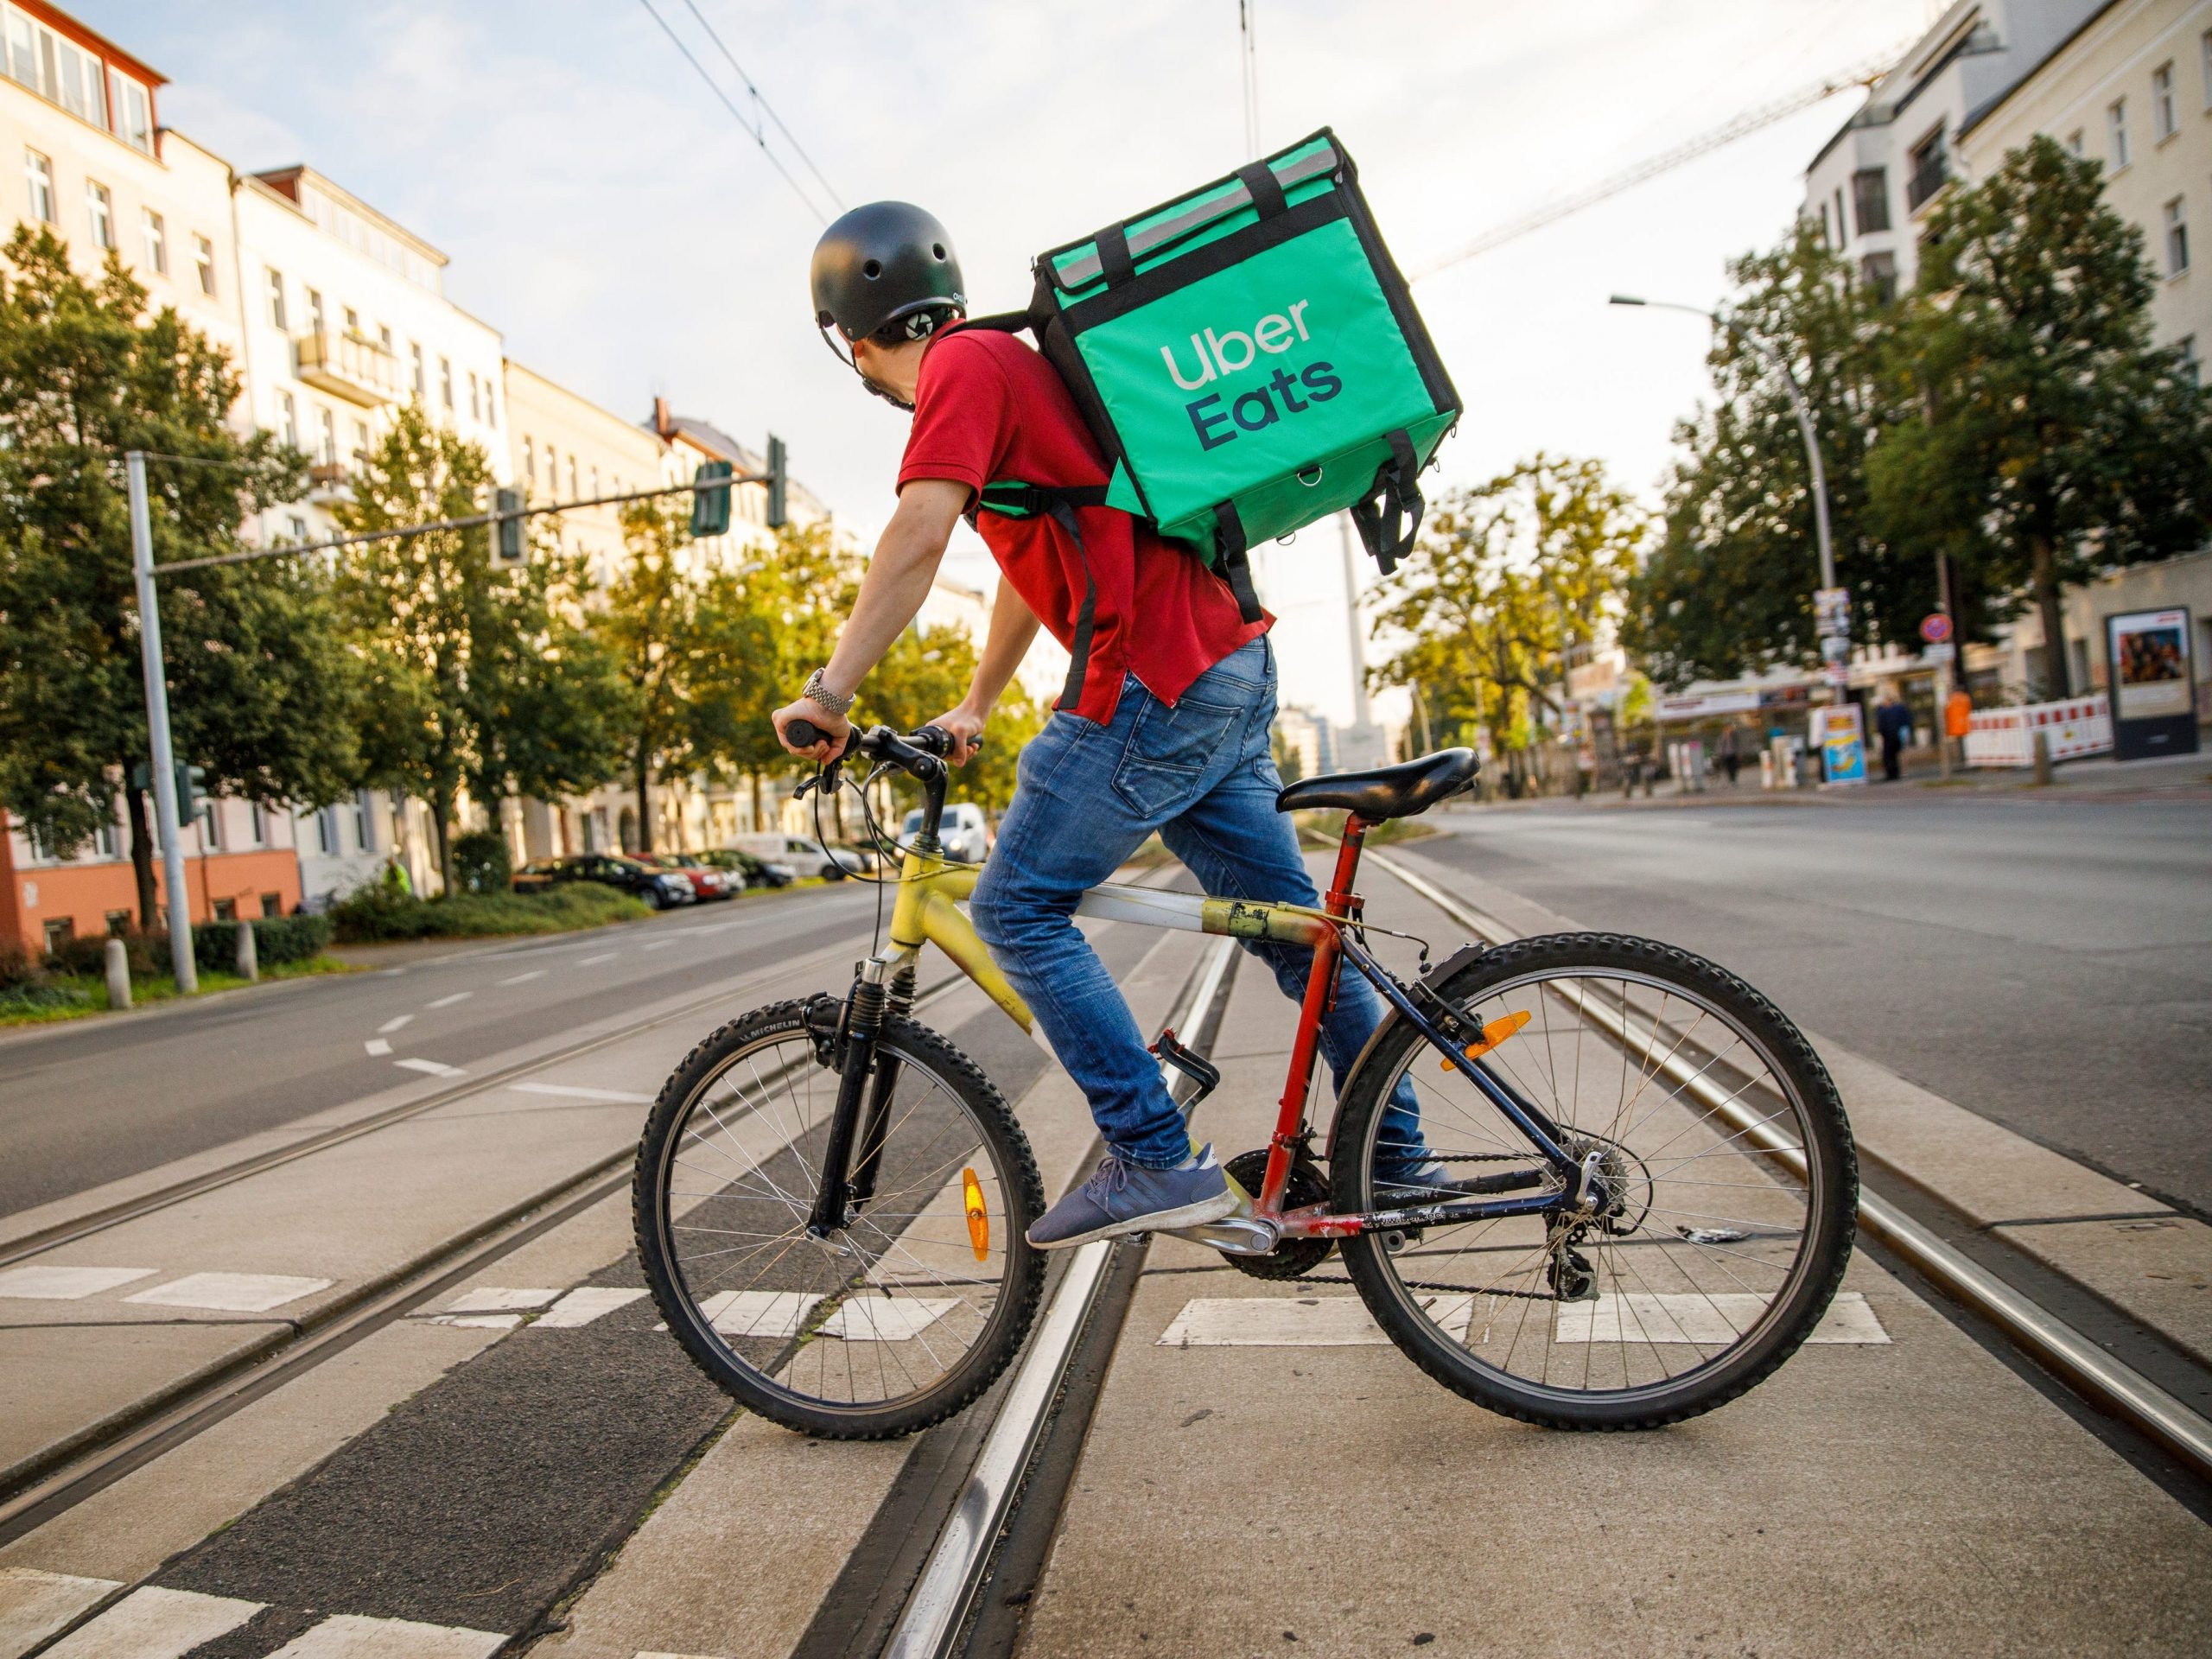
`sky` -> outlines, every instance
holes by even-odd
[[[805,273],[823,212],[887,196],[921,202],[948,225],[979,310],[1022,304],[1036,253],[1206,182],[1245,161],[1236,0],[936,0],[925,10],[870,0],[695,0],[802,150],[771,125],[772,151],[813,195],[804,202],[637,0],[62,0],[68,9],[167,75],[162,119],[247,172],[306,162],[446,251],[448,297],[504,333],[508,355],[624,415],[642,418],[656,395],[743,438],[785,437],[794,471],[866,542],[888,517],[906,417],[862,393],[824,350],[810,321]],[[1255,0],[1262,148],[1280,149],[1325,124],[1343,140],[1400,266],[1419,271],[1488,229],[1913,38],[1939,8],[1927,0]],[[1797,207],[1804,165],[1860,101],[1853,89],[1541,231],[1415,283],[1414,296],[1467,410],[1426,484],[1476,484],[1536,451],[1602,459],[1616,481],[1656,504],[1675,423],[1707,395],[1706,328],[1694,316],[1608,308],[1616,290],[1707,306],[1726,295],[1726,262],[1779,239]],[[1325,525],[1260,561],[1263,592],[1279,615],[1285,699],[1347,718],[1351,684],[1338,537]],[[752,120],[751,99],[682,0],[652,1]],[[956,548],[949,574],[985,586],[988,557],[972,542]]]

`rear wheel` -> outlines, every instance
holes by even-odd
[[[1557,1123],[1578,1163],[1592,1160],[1606,1197],[1576,1211],[1471,1221],[1344,1240],[1345,1264],[1376,1320],[1422,1370],[1465,1396],[1522,1421],[1568,1428],[1639,1428],[1676,1421],[1726,1403],[1770,1375],[1811,1333],[1841,1281],[1854,1233],[1857,1180],[1854,1148],[1834,1084],[1802,1034],[1755,989],[1706,960],[1649,940],[1584,933],[1527,939],[1489,950],[1438,988],[1444,999],[1492,1044],[1479,1063]],[[1488,1194],[1562,1190],[1567,1185],[1463,1071],[1400,1020],[1380,1039],[1345,1092],[1332,1154],[1332,1199],[1339,1211],[1367,1211],[1464,1196],[1448,1189],[1408,1196],[1407,1165],[1440,1160],[1444,1179]],[[1385,1103],[1405,1078],[1420,1103],[1421,1146],[1400,1142]]]
[[[1015,1353],[1033,1315],[1045,1263],[1023,1236],[1043,1207],[1041,1183],[1028,1146],[1001,1095],[973,1064],[932,1031],[893,1020],[880,1039],[875,1065],[898,1068],[882,1127],[874,1195],[826,1238],[807,1229],[840,1080],[799,1002],[765,1007],[727,1025],[700,1045],[664,1085],[640,1142],[633,1185],[633,1217],[641,1264],[670,1329],[703,1372],[743,1404],[784,1426],[823,1437],[879,1438],[916,1430],[952,1414],[982,1393]]]

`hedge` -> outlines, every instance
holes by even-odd
[[[333,919],[326,914],[255,918],[249,924],[253,929],[257,964],[263,968],[310,961],[327,949],[334,936]],[[235,970],[238,928],[244,924],[233,920],[195,924],[193,929],[194,957],[202,972],[231,972]]]
[[[454,893],[427,900],[378,883],[363,887],[333,906],[329,914],[342,943],[366,943],[430,938],[482,937],[566,931],[646,916],[651,911],[640,899],[599,883],[580,882],[560,885],[543,893]]]

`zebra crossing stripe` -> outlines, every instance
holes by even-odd
[[[456,1627],[444,1627],[401,1619],[340,1614],[321,1621],[277,1650],[269,1659],[486,1659],[507,1641],[506,1635]]]
[[[121,1586],[120,1581],[74,1576],[20,1567],[0,1568],[0,1655],[25,1654]]]
[[[44,1659],[177,1659],[252,1619],[266,1604],[147,1586],[136,1591],[48,1649]]]

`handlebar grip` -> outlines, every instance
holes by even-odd
[[[953,736],[943,728],[933,725],[926,725],[912,734],[912,737],[916,745],[942,757],[950,756],[953,747]],[[968,741],[970,752],[980,752],[984,746],[981,735]]]
[[[785,728],[785,736],[791,744],[804,748],[818,742],[835,741],[831,735],[804,718],[799,717],[788,721]]]

